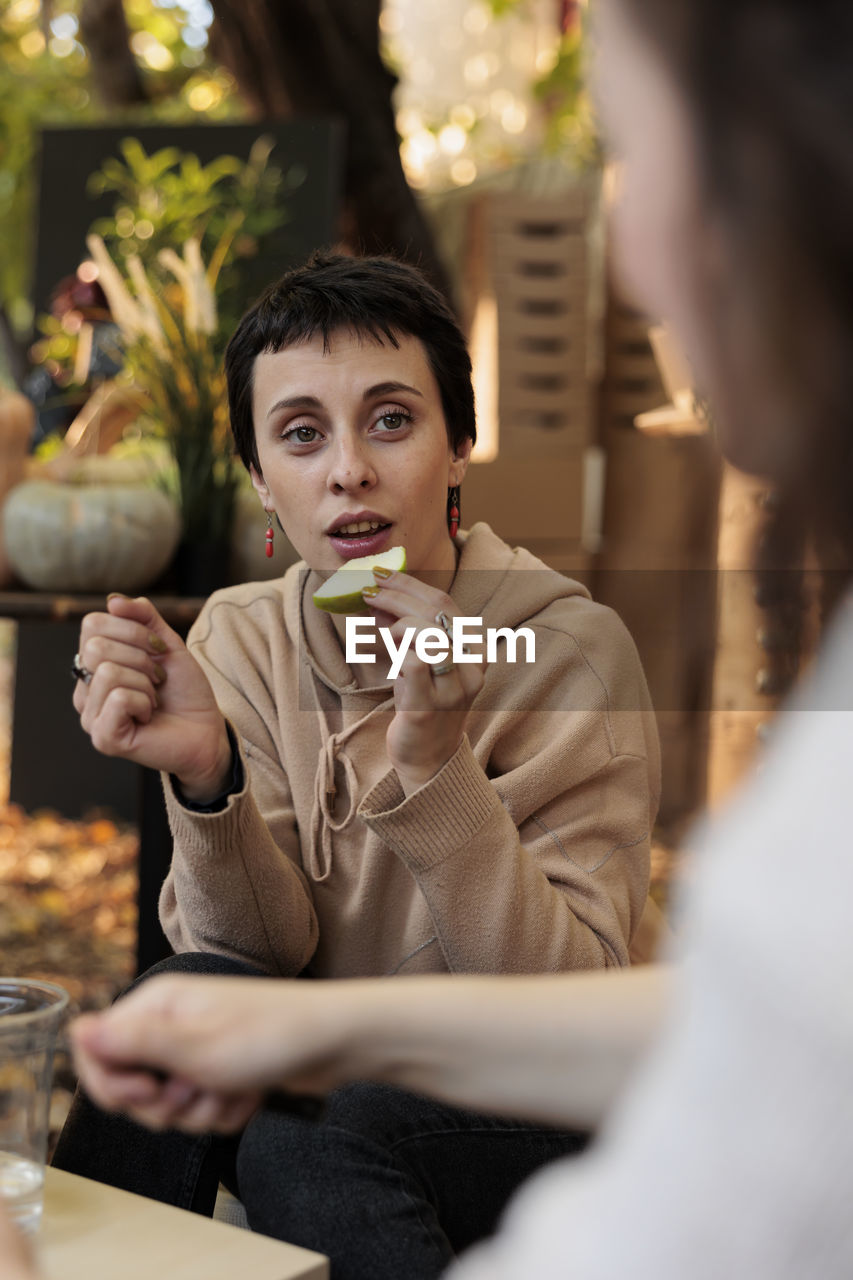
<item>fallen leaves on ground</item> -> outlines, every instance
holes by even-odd
[[[98,812],[76,822],[47,811],[26,815],[17,805],[0,807],[0,970],[10,976],[43,978],[64,986],[80,1009],[103,1007],[133,975],[136,939],[136,911],[138,835],[135,829]]]
[[[46,811],[29,815],[12,804],[0,807],[0,973],[9,977],[37,978],[58,983],[71,995],[71,1013],[104,1007],[132,978],[135,971],[138,832],[134,827],[120,824],[104,813],[94,813],[77,822]],[[50,1123],[52,1149],[70,1104],[75,1079],[62,1041],[56,1056]]]

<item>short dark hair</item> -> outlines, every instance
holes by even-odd
[[[467,439],[476,440],[476,427],[470,356],[463,333],[447,301],[416,267],[385,257],[353,257],[317,251],[303,266],[290,271],[265,291],[243,316],[228,344],[225,357],[231,425],[237,451],[244,464],[260,471],[252,410],[253,374],[256,357],[265,352],[275,353],[321,334],[327,350],[334,331],[348,330],[382,344],[399,347],[398,334],[417,338],[422,344],[439,390],[450,443],[456,449]]]

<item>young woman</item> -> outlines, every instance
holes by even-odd
[[[651,1037],[655,1045],[615,1108],[594,1152],[546,1171],[516,1200],[498,1236],[452,1269],[453,1280],[526,1280],[529,1276],[711,1280],[748,1276],[753,1280],[846,1280],[853,1272],[853,1229],[847,1187],[853,1148],[853,1007],[848,994],[853,973],[850,761],[853,757],[853,424],[850,389],[853,340],[853,93],[853,11],[835,0],[599,0],[598,93],[611,145],[621,162],[622,201],[614,224],[623,270],[648,308],[671,319],[713,404],[721,440],[734,461],[775,481],[786,533],[807,529],[822,563],[836,569],[842,596],[813,669],[780,720],[760,773],[702,835],[699,869],[685,916],[686,954],[679,971],[531,978],[418,979],[419,992],[384,983],[330,984],[310,1009],[299,983],[253,988],[251,1033],[239,1024],[228,985],[165,981],[77,1030],[81,1070],[98,1097],[157,1123],[228,1124],[227,1107],[254,1106],[263,1084],[324,1088],[369,1075],[562,1123],[586,1123],[618,1093]],[[259,1054],[257,1071],[244,1064],[243,1045],[251,1039]],[[146,1062],[166,1077],[130,1068]]]
[[[551,972],[624,966],[646,901],[650,829],[659,790],[655,725],[636,652],[622,624],[581,587],[499,540],[485,524],[457,533],[458,497],[475,432],[469,356],[447,305],[414,269],[387,260],[319,256],[269,290],[242,320],[227,352],[232,429],[260,499],[305,559],[279,582],[242,585],[213,595],[184,645],[147,601],[114,597],[81,625],[75,707],[98,749],[162,769],[175,850],[160,909],[180,969],[328,978],[439,973]],[[267,1109],[251,1120],[236,1148],[236,1185],[254,1227],[332,1254],[336,1277],[437,1276],[458,1249],[490,1228],[510,1189],[533,1167],[583,1141],[578,1134],[485,1119],[372,1085],[340,1089],[319,1126]],[[451,629],[457,616],[481,620],[482,630],[528,628],[536,655],[502,641],[494,661],[426,663],[411,646],[394,681],[385,647],[377,644],[374,662],[345,662],[343,620],[316,609],[311,596],[325,578],[352,558],[399,545],[406,548],[407,572],[377,575],[364,600],[397,644],[429,628]],[[198,1144],[128,1132],[80,1099],[59,1146],[57,1164],[208,1211],[220,1175],[235,1184],[222,1155],[200,1162]]]

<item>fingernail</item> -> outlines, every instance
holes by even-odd
[[[376,586],[370,586],[363,589],[362,596],[367,599],[371,599],[374,598],[380,594],[380,589]]]
[[[158,653],[165,653],[167,650],[166,642],[160,637],[153,633],[148,633],[148,644],[149,648]]]
[[[107,595],[107,601],[109,601],[116,598],[121,599],[126,599],[130,598],[123,593],[114,591]]]
[[[382,579],[386,579],[393,576],[394,571],[382,566],[375,566],[373,569],[373,573],[376,578]]]
[[[155,663],[153,666],[154,677],[157,684],[162,684],[167,679],[167,671],[159,664]]]

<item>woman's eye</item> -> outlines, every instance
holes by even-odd
[[[401,410],[383,413],[376,422],[386,430],[390,431],[397,430],[406,425],[411,421],[411,415]]]
[[[305,425],[301,425],[292,428],[283,434],[283,439],[297,443],[311,443],[315,442],[319,434],[315,427]]]

